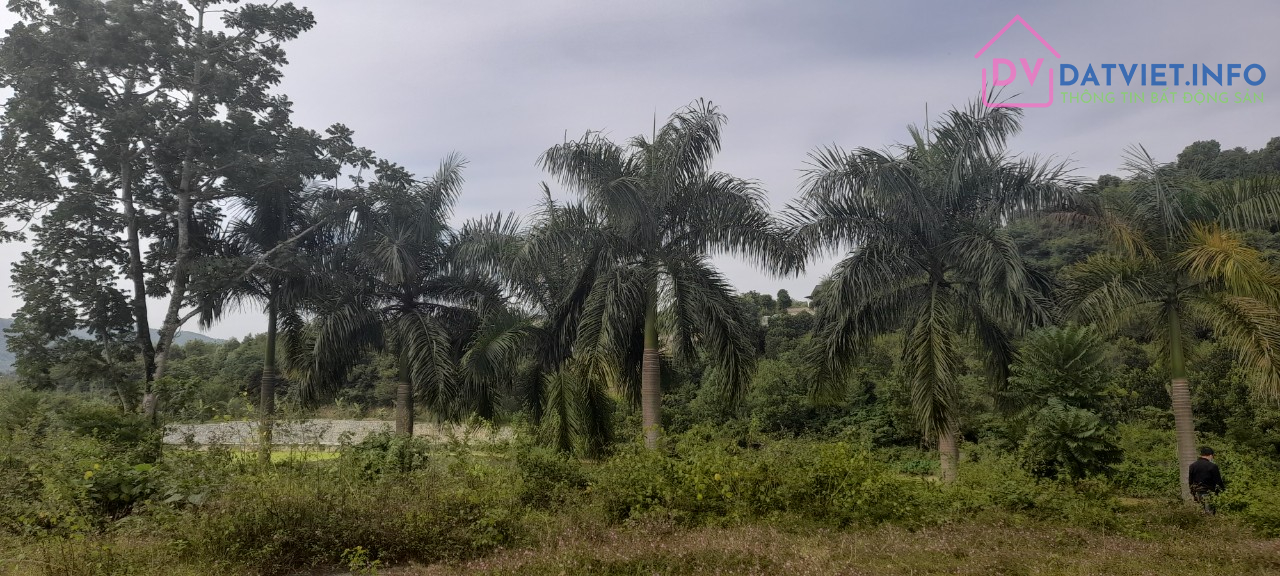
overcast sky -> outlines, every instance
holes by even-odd
[[[714,101],[729,119],[716,169],[760,181],[776,211],[793,198],[808,152],[822,145],[885,147],[907,139],[906,125],[924,122],[926,102],[932,114],[978,96],[982,69],[993,57],[1041,59],[1056,75],[1059,63],[1209,63],[1260,63],[1270,75],[1262,86],[1227,88],[1265,93],[1262,104],[1066,104],[1029,110],[1012,151],[1069,159],[1083,178],[1118,172],[1123,148],[1141,142],[1159,159],[1170,160],[1191,141],[1216,138],[1225,147],[1259,148],[1280,132],[1280,91],[1266,88],[1280,85],[1280,3],[1264,0],[1223,3],[1205,1],[1029,3],[786,1],[541,1],[301,0],[316,14],[317,28],[286,46],[290,60],[281,89],[295,102],[295,122],[318,130],[338,121],[354,129],[358,143],[425,176],[451,150],[470,159],[458,220],[498,211],[529,212],[546,177],[534,164],[538,154],[549,146],[589,130],[602,130],[619,140],[652,130],[653,121],[700,97]],[[831,264],[821,262],[800,278],[772,278],[747,263],[723,258],[720,266],[739,289],[806,295]],[[262,331],[265,321],[256,310],[245,310],[206,331],[221,338]],[[20,304],[13,296],[7,271],[23,247],[0,245],[0,317],[10,317]],[[1057,59],[1016,23],[980,60],[973,56],[1017,13],[1062,55]],[[1041,101],[1049,94],[1042,78],[1031,88],[1022,77],[1009,88]],[[0,22],[6,30],[15,19],[6,13]]]

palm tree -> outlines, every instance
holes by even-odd
[[[499,278],[516,305],[498,310],[484,318],[461,361],[470,398],[485,399],[501,393],[516,400],[542,431],[545,440],[563,451],[576,450],[590,458],[599,455],[612,440],[611,417],[613,402],[602,385],[610,379],[590,377],[590,363],[572,361],[581,316],[601,262],[601,223],[591,217],[580,203],[555,203],[544,183],[544,200],[532,226],[526,227],[516,218],[499,215],[466,223],[460,235],[465,259]],[[492,403],[492,399],[472,403],[485,416],[483,407]]]
[[[1012,338],[1021,328],[1047,320],[1046,280],[1027,267],[1003,224],[1009,216],[1043,207],[1064,197],[1071,186],[1062,165],[1011,156],[1005,149],[1006,140],[1020,129],[1019,108],[988,108],[974,102],[966,111],[951,110],[928,136],[911,126],[912,142],[895,151],[821,149],[812,153],[800,200],[789,210],[796,237],[814,254],[848,251],[813,298],[816,305],[811,391],[817,400],[842,396],[852,361],[876,336],[903,329],[903,361],[914,413],[925,436],[937,438],[944,481],[955,478],[958,458],[957,379],[962,368],[961,342],[968,337],[985,353],[987,369],[994,383],[1004,382],[1013,353]]]
[[[247,274],[241,274],[236,281],[206,300],[202,324],[208,324],[214,317],[221,316],[224,305],[249,300],[261,302],[267,314],[266,338],[259,394],[259,460],[264,463],[270,462],[275,411],[276,384],[280,373],[277,357],[278,338],[281,316],[296,317],[303,302],[316,296],[321,286],[315,279],[314,259],[323,249],[318,223],[325,218],[324,207],[328,191],[315,187],[298,189],[283,182],[261,186],[239,200],[244,216],[229,224],[226,244],[227,256],[241,262],[239,268],[252,270]]]
[[[649,137],[637,136],[621,147],[595,132],[548,149],[538,162],[580,197],[583,218],[600,224],[593,240],[600,251],[592,285],[586,292],[575,345],[575,357],[584,360],[585,370],[624,389],[634,390],[636,368],[640,367],[640,401],[646,446],[655,449],[659,435],[661,405],[659,315],[664,315],[671,329],[671,352],[690,357],[700,348],[710,357],[728,402],[737,402],[748,379],[753,356],[747,327],[738,312],[731,287],[709,261],[712,255],[731,253],[753,258],[772,271],[790,271],[798,266],[785,236],[768,211],[764,193],[752,182],[710,169],[718,149],[725,117],[711,103],[700,100],[675,113]],[[580,243],[581,236],[564,240]]]
[[[1111,330],[1137,319],[1150,319],[1168,373],[1178,448],[1182,496],[1191,499],[1187,468],[1196,459],[1195,436],[1186,366],[1194,328],[1210,328],[1214,337],[1238,354],[1242,365],[1250,371],[1260,392],[1280,396],[1280,278],[1260,251],[1244,242],[1242,230],[1274,223],[1280,214],[1280,182],[1265,178],[1237,181],[1209,187],[1168,165],[1158,164],[1141,146],[1128,151],[1125,166],[1131,176],[1127,183],[1082,195],[1076,210],[1066,216],[1098,226],[1111,242],[1112,250],[1070,267],[1064,272],[1063,307],[1068,313]]]
[[[430,179],[418,184],[396,166],[382,165],[379,180],[369,186],[363,203],[331,233],[336,239],[325,264],[326,297],[312,306],[315,320],[310,339],[297,336],[305,330],[300,322],[290,322],[291,342],[310,343],[311,374],[304,379],[304,396],[313,397],[330,391],[340,384],[344,373],[372,349],[392,353],[397,363],[396,433],[413,435],[415,397],[422,397],[438,416],[454,416],[458,394],[457,364],[466,335],[473,333],[487,307],[502,303],[498,286],[459,264],[457,234],[448,223],[460,189],[465,160],[450,155]]]

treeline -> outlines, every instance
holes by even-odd
[[[663,431],[719,422],[769,434],[856,434],[882,445],[937,447],[944,480],[955,478],[961,442],[993,437],[1027,454],[1027,465],[1043,474],[1083,476],[1116,463],[1120,452],[1109,430],[1127,418],[1171,418],[1177,431],[1183,481],[1195,442],[1194,407],[1224,417],[1201,425],[1263,447],[1275,439],[1265,399],[1280,396],[1280,281],[1271,247],[1280,219],[1280,137],[1254,153],[1198,141],[1166,165],[1136,147],[1127,154],[1126,175],[1082,182],[1064,165],[1009,152],[1004,144],[1021,129],[1019,110],[973,105],[950,111],[894,149],[820,148],[810,154],[800,197],[775,215],[755,181],[712,170],[726,116],[701,99],[676,112],[651,134],[616,143],[596,132],[547,148],[537,162],[572,198],[558,201],[545,183],[534,215],[497,214],[452,227],[466,162],[450,155],[431,176],[419,177],[357,145],[340,123],[321,133],[293,125],[288,98],[273,92],[285,61],[282,45],[314,25],[310,12],[290,4],[175,7],[134,0],[64,4],[16,3],[20,21],[0,43],[0,83],[13,91],[0,120],[0,216],[32,223],[3,237],[30,242],[12,278],[23,303],[8,334],[20,379],[35,389],[93,380],[128,411],[203,419],[252,402],[261,421],[263,460],[268,459],[277,398],[312,404],[337,398],[369,406],[394,399],[397,432],[412,435],[416,406],[439,418],[523,415],[545,444],[592,457],[606,452],[619,433],[637,432],[655,449]],[[725,253],[747,259],[770,275],[795,275],[820,254],[841,257],[797,315],[778,299],[738,294],[710,260]],[[261,306],[269,327],[252,345],[173,345],[176,330],[191,320],[208,325],[236,306]],[[152,339],[148,296],[167,301],[158,338]]]

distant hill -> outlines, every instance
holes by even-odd
[[[13,319],[0,318],[0,374],[12,372],[13,363],[15,359],[14,355],[7,349],[7,335],[4,331],[12,325]],[[223,342],[224,340],[210,337],[196,332],[188,331],[181,331],[175,338],[175,344],[182,345],[194,341],[217,343]],[[84,338],[88,337],[87,332],[77,331],[74,335]],[[152,330],[153,341],[158,339],[158,331]]]

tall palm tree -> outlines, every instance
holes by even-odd
[[[812,359],[815,368],[811,391],[818,400],[842,396],[852,360],[879,335],[903,329],[903,361],[914,413],[925,436],[938,439],[943,480],[955,478],[958,458],[957,379],[962,368],[961,341],[970,337],[984,354],[989,375],[997,385],[1005,379],[1013,353],[1012,338],[1021,328],[1047,320],[1046,280],[1028,268],[1003,225],[1007,217],[1061,201],[1071,186],[1062,165],[1009,155],[1004,146],[1020,128],[1019,108],[988,108],[974,102],[965,110],[950,110],[927,136],[910,127],[911,142],[894,151],[821,149],[811,153],[800,200],[788,210],[796,236],[814,255],[846,251],[813,301],[817,302]]]
[[[270,461],[275,413],[276,384],[281,373],[277,356],[281,316],[295,316],[305,301],[318,295],[321,284],[315,280],[317,271],[312,260],[324,248],[318,225],[323,218],[328,191],[315,187],[301,189],[283,182],[261,186],[239,200],[243,216],[229,224],[226,245],[227,255],[240,262],[239,268],[246,269],[251,262],[260,262],[250,273],[238,275],[237,281],[214,293],[205,303],[204,325],[221,314],[223,306],[248,300],[261,302],[267,314],[266,338],[259,394],[259,460],[265,463]]]
[[[655,449],[659,436],[661,405],[659,315],[665,315],[669,321],[673,354],[692,356],[700,347],[713,363],[728,401],[737,401],[748,379],[753,356],[749,333],[738,312],[731,287],[709,261],[712,255],[730,253],[753,258],[771,271],[789,271],[798,265],[785,235],[769,213],[764,193],[752,182],[710,169],[714,156],[719,150],[725,117],[711,103],[700,100],[677,112],[650,136],[636,136],[623,147],[594,132],[544,151],[538,163],[581,198],[584,217],[602,223],[595,241],[601,253],[591,288],[586,293],[574,353],[585,360],[588,371],[621,387],[635,389],[635,368],[640,367],[640,401],[646,446]]]
[[[601,263],[603,226],[589,215],[579,203],[555,203],[544,183],[544,200],[532,226],[526,227],[517,219],[498,215],[465,224],[460,235],[466,260],[498,276],[515,302],[513,309],[502,309],[482,319],[482,325],[462,358],[462,370],[469,383],[469,397],[480,398],[499,393],[513,397],[526,409],[551,444],[564,451],[577,450],[586,456],[597,456],[613,438],[610,422],[613,402],[602,385],[611,379],[590,377],[588,362],[572,362],[580,319]]]
[[[1262,393],[1280,397],[1280,276],[1266,261],[1262,253],[1242,240],[1242,230],[1276,223],[1280,214],[1280,182],[1266,177],[1207,186],[1170,166],[1157,163],[1141,146],[1128,151],[1125,166],[1131,177],[1126,184],[1084,194],[1070,218],[1096,225],[1109,239],[1113,248],[1065,270],[1062,303],[1068,313],[1112,330],[1136,319],[1154,320],[1152,327],[1168,374],[1178,448],[1182,496],[1191,499],[1187,469],[1196,459],[1195,436],[1186,366],[1194,328],[1210,328],[1214,337],[1235,351]]]
[[[452,416],[458,396],[457,364],[465,334],[473,332],[486,308],[502,303],[497,284],[469,271],[458,260],[457,234],[448,223],[460,189],[465,161],[455,155],[444,160],[435,175],[423,182],[413,182],[407,174],[393,166],[381,166],[379,180],[369,185],[364,201],[333,233],[337,239],[326,258],[326,297],[312,306],[315,319],[312,338],[290,337],[291,342],[308,341],[313,369],[305,381],[304,395],[312,396],[331,391],[340,384],[344,373],[372,349],[392,353],[397,363],[396,433],[403,435],[413,434],[415,397],[421,397],[440,416]],[[290,322],[291,335],[304,331],[300,322]]]

